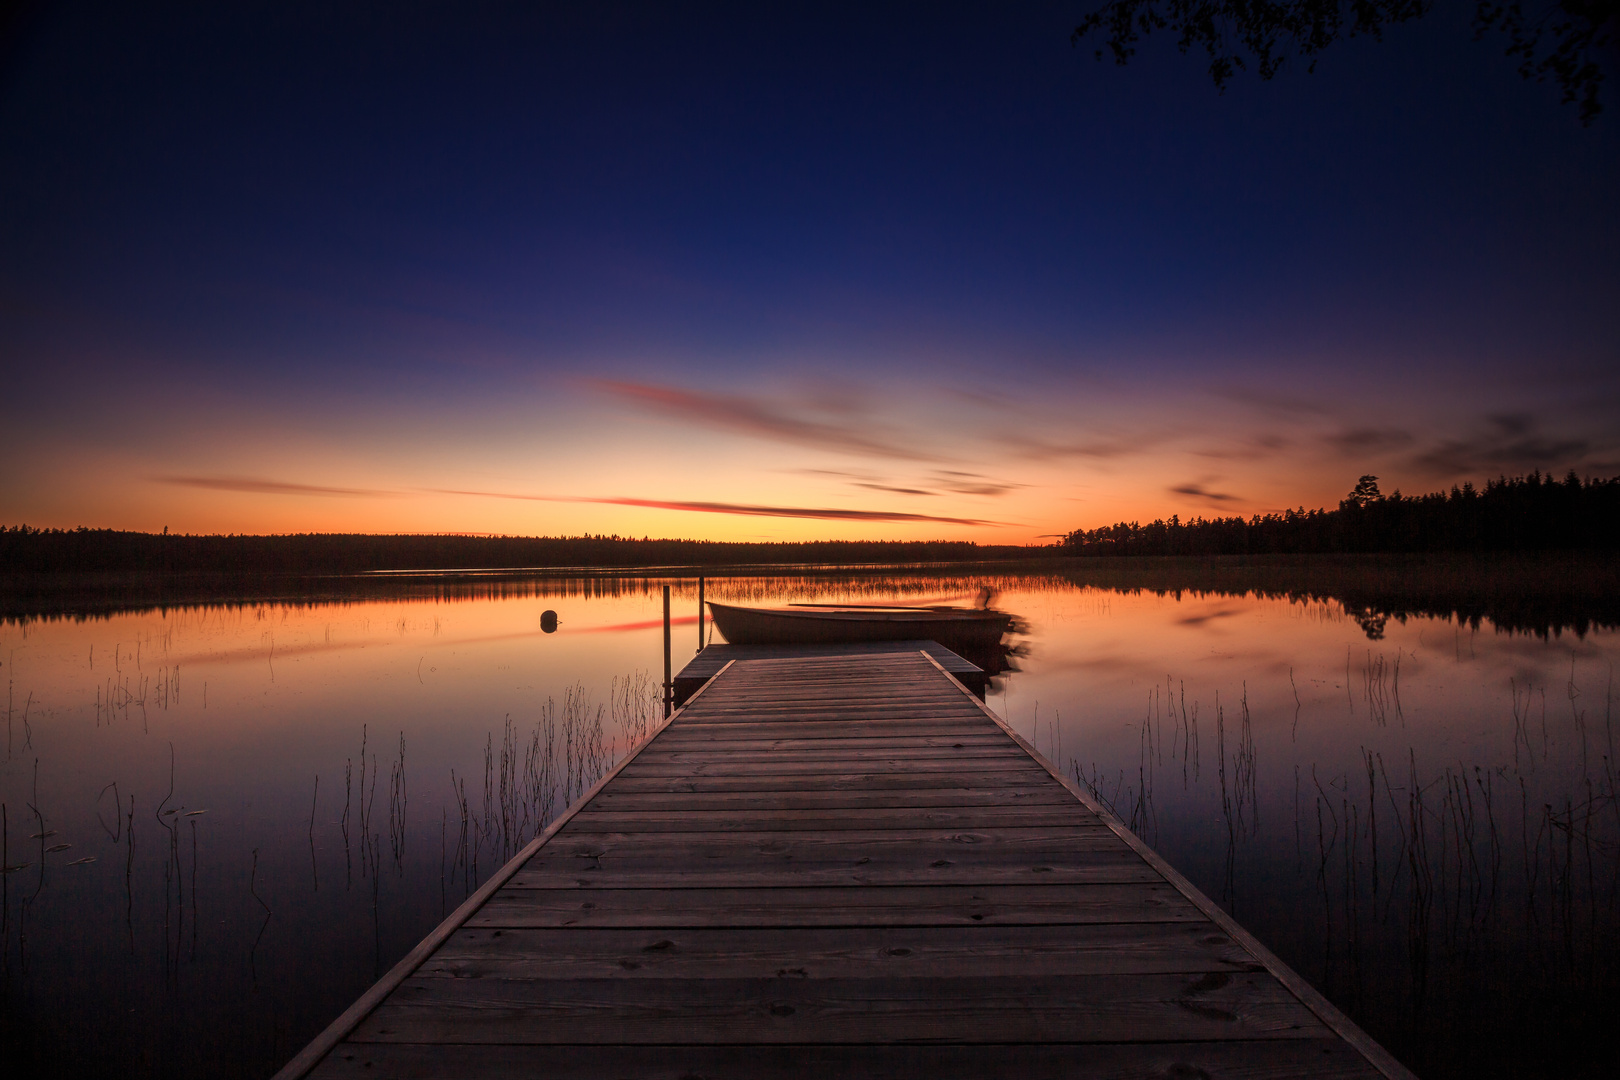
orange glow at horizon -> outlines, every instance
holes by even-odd
[[[0,480],[0,525],[109,528],[182,533],[443,533],[536,536],[608,535],[724,541],[963,540],[989,544],[1046,544],[1071,531],[1124,521],[1240,515],[1336,505],[1364,471],[1410,493],[1440,488],[1470,467],[1460,450],[1457,465],[1427,466],[1407,443],[1365,426],[1365,412],[1388,408],[1346,399],[1327,407],[1195,390],[1149,404],[1138,391],[1034,382],[1019,398],[946,393],[905,395],[851,380],[820,398],[764,384],[749,391],[646,390],[625,382],[571,384],[433,415],[421,400],[324,417],[236,403],[233,411],[201,410],[168,423],[136,421],[126,449],[48,433],[18,448],[19,467]],[[1465,446],[1466,419],[1445,426],[1428,423],[1447,447]]]

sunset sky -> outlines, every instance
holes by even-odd
[[[1120,520],[1334,505],[1366,471],[1409,493],[1534,469],[1620,475],[1620,83],[1605,86],[1608,111],[1588,129],[1551,86],[1523,82],[1497,39],[1471,40],[1469,6],[1328,50],[1314,75],[1295,65],[1268,83],[1246,74],[1217,94],[1200,59],[1158,35],[1123,69],[1069,45],[1084,1],[1025,5],[490,5],[59,5],[34,16],[0,58],[0,524],[216,532],[611,533],[722,539],[945,538],[1016,544]]]

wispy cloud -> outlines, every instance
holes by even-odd
[[[380,497],[398,494],[389,490],[336,487],[278,481],[260,478],[236,476],[163,476],[153,478],[156,482],[173,485],[211,490],[245,493],[296,496],[351,497]]]
[[[975,526],[1000,526],[1008,523],[987,520],[909,513],[828,508],[809,508],[777,507],[727,503],[614,499],[600,501],[612,504],[700,512],[756,516],[887,522],[926,522]]]
[[[1446,478],[1495,471],[1515,471],[1535,469],[1556,470],[1576,464],[1593,449],[1588,441],[1578,438],[1552,438],[1539,434],[1534,416],[1527,413],[1512,413],[1488,417],[1483,431],[1471,438],[1443,440],[1413,458],[1413,465],[1430,475]]]
[[[1289,440],[1282,436],[1272,433],[1258,436],[1252,439],[1224,447],[1194,451],[1198,456],[1221,460],[1262,460],[1276,455],[1289,446]]]
[[[995,439],[1008,451],[1020,458],[1031,461],[1057,461],[1073,459],[1107,460],[1145,451],[1158,440],[1145,436],[1129,439],[1101,437],[1068,441],[1046,440],[1022,433],[1002,432]]]
[[[1215,505],[1241,501],[1241,497],[1235,494],[1210,491],[1200,483],[1194,482],[1172,487],[1169,489],[1172,493],[1199,500]]]
[[[1307,398],[1240,386],[1213,389],[1214,396],[1249,406],[1271,417],[1282,419],[1293,419],[1329,415],[1331,411],[1321,403]]]
[[[808,468],[791,471],[801,475],[823,476],[844,480],[854,487],[917,496],[940,496],[946,494],[998,497],[1026,486],[1018,483],[999,481],[980,473],[943,469],[934,471],[920,480],[907,483],[868,473],[826,469]]]
[[[947,491],[957,494],[998,497],[1027,485],[997,481],[982,474],[950,470],[940,470],[933,475],[932,482]]]
[[[1354,455],[1384,452],[1404,448],[1416,441],[1411,432],[1404,429],[1391,427],[1357,427],[1339,431],[1324,436],[1324,441],[1346,455]]]
[[[850,454],[916,461],[943,461],[941,456],[906,443],[902,439],[874,432],[872,418],[862,415],[848,420],[825,414],[833,403],[824,396],[817,401],[824,415],[806,415],[793,405],[737,395],[716,394],[673,387],[617,380],[593,379],[586,383],[602,392],[645,409],[716,428],[773,440]],[[854,411],[845,400],[840,407],[846,413]]]
[[[894,522],[924,522],[973,526],[1004,526],[1012,523],[988,520],[897,512],[826,508],[786,507],[702,501],[658,500],[615,497],[549,496],[449,489],[429,489],[436,493],[530,501],[623,506],[730,515],[850,521]]]
[[[855,481],[852,486],[873,490],[899,494],[922,496],[938,496],[938,492],[924,489],[895,486],[873,482]]]

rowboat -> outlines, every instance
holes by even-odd
[[[787,608],[753,608],[708,602],[714,625],[730,644],[749,645],[908,640],[932,640],[960,654],[979,653],[996,648],[1012,623],[1013,615],[1003,611],[944,607],[802,606]]]

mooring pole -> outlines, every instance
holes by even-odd
[[[698,647],[700,652],[704,647],[705,627],[705,580],[701,575],[698,580]]]
[[[666,585],[663,589],[663,643],[664,677],[663,687],[664,695],[664,718],[669,718],[672,712],[673,690],[671,661],[670,586]]]

